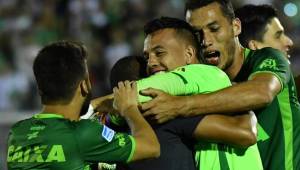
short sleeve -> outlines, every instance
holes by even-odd
[[[84,160],[88,162],[96,162],[101,161],[109,163],[112,162],[126,162],[130,161],[132,157],[135,150],[135,141],[133,137],[129,135],[122,133],[118,133],[106,126],[101,124],[97,121],[85,120],[81,120],[79,124],[76,128],[76,133],[75,135],[77,140],[78,146]]]
[[[269,73],[274,75],[277,77],[281,84],[283,89],[284,86],[286,86],[289,80],[290,67],[289,66],[288,61],[284,55],[280,51],[270,48],[266,48],[260,51],[261,55],[260,53],[261,56],[255,61],[252,73],[249,77],[251,80],[253,76],[259,73]]]
[[[194,130],[195,130],[197,126],[203,118],[203,116],[196,116],[192,117],[185,117],[187,118],[180,117],[182,118],[177,118],[168,122],[165,126],[166,127],[171,131],[176,134],[177,134],[181,137],[185,139],[189,139],[192,140],[193,138]]]

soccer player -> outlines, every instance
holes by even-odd
[[[280,52],[272,48],[265,48],[255,51],[242,47],[238,40],[238,36],[241,31],[241,25],[239,19],[235,18],[234,12],[230,1],[226,0],[202,0],[200,1],[192,0],[186,3],[186,19],[193,27],[203,33],[204,38],[202,45],[205,59],[207,63],[215,65],[224,70],[231,80],[240,83],[213,93],[195,95],[191,96],[172,96],[157,90],[148,90],[143,93],[156,97],[149,102],[142,105],[142,109],[146,111],[145,115],[151,115],[164,121],[179,116],[189,116],[207,113],[227,113],[253,109],[257,115],[258,121],[266,133],[265,136],[270,139],[257,142],[265,169],[284,169],[291,170],[300,168],[300,126],[300,106],[296,98],[292,97],[296,93],[292,75],[286,57]],[[260,130],[257,134],[262,134]]]
[[[279,50],[285,54],[287,58],[291,58],[288,52],[293,45],[293,41],[285,33],[284,28],[279,20],[277,14],[277,10],[273,6],[265,4],[263,5],[253,5],[249,4],[244,6],[240,8],[235,11],[236,17],[241,20],[242,28],[241,33],[239,36],[240,41],[243,46],[249,48],[253,50],[260,49],[266,47],[271,47]],[[300,86],[298,82],[300,81],[300,76],[295,77],[295,81],[298,92],[298,101],[300,97]]]
[[[164,17],[150,22],[145,26],[145,32],[147,36],[145,41],[144,54],[151,66],[147,71],[152,74],[154,70],[159,71],[154,75],[144,79],[137,81],[138,89],[143,89],[149,87],[153,87],[161,89],[173,95],[190,95],[198,93],[207,93],[227,87],[231,85],[230,81],[226,74],[216,67],[200,64],[197,58],[198,53],[196,37],[193,34],[193,30],[190,25],[183,21],[178,19]],[[140,164],[140,169],[148,168],[153,169],[157,169],[163,165],[174,164],[173,168],[164,165],[164,169],[182,169],[189,164],[184,163],[187,157],[183,157],[183,152],[186,148],[183,143],[191,143],[192,131],[195,138],[204,141],[216,141],[224,143],[238,142],[233,139],[239,136],[242,138],[243,134],[230,134],[240,132],[231,129],[238,129],[239,126],[249,127],[249,122],[242,121],[238,121],[239,117],[225,117],[218,115],[210,115],[204,117],[201,121],[193,119],[176,119],[165,124],[154,126],[156,132],[161,144],[161,155],[160,159],[144,161]],[[242,149],[232,148],[222,145],[222,149],[228,149],[228,153],[239,150],[239,156],[228,156],[230,160],[236,164],[242,165],[245,170],[244,162],[251,162],[251,166],[246,167],[246,169],[262,169],[262,165],[260,159],[257,146],[255,145],[247,149]],[[123,70],[121,64],[117,63],[111,73],[111,77],[118,78],[114,82],[121,79],[117,77],[126,75]],[[219,153],[217,149],[206,155],[217,159],[213,160],[218,162],[218,166],[223,168],[230,165],[224,164],[220,165],[219,161]],[[164,68],[155,67],[159,61],[164,62]],[[138,101],[143,102],[150,99],[140,96]],[[130,73],[124,78],[130,78]],[[126,66],[134,66],[127,63]],[[205,168],[217,168],[217,166]],[[175,160],[170,163],[169,159]],[[162,70],[167,72],[161,74]],[[197,148],[205,150],[208,148]],[[220,154],[227,154],[221,151]],[[233,140],[228,140],[229,136]],[[197,124],[196,130],[193,130]],[[212,147],[218,148],[217,145]],[[180,147],[185,149],[177,149]],[[124,62],[121,59],[120,63]],[[130,70],[131,67],[125,70]],[[134,75],[132,77],[139,77]],[[160,166],[153,166],[158,164]],[[179,166],[183,164],[186,166]],[[159,54],[160,52],[165,54]]]
[[[85,49],[81,44],[67,41],[61,41],[48,45],[41,50],[34,61],[33,69],[43,104],[43,109],[41,113],[35,115],[31,118],[20,121],[13,125],[9,134],[7,159],[8,169],[90,169],[90,165],[99,161],[110,162],[128,162],[140,159],[158,157],[160,153],[160,146],[154,133],[150,126],[144,119],[138,109],[137,102],[136,84],[131,85],[128,81],[124,83],[120,82],[114,90],[114,105],[126,120],[131,130],[132,136],[125,134],[117,133],[106,126],[100,124],[96,121],[86,120],[79,120],[80,113],[83,105],[89,99],[91,88],[87,66],[87,53]],[[85,109],[82,113],[86,113]]]
[[[271,47],[277,49],[281,51],[285,54],[288,59],[289,57],[288,52],[293,45],[293,41],[285,34],[284,29],[277,15],[277,10],[273,6],[265,4],[263,5],[254,5],[250,4],[242,7],[236,10],[235,11],[236,17],[240,19],[242,27],[241,32],[239,36],[240,43],[245,47],[252,49],[250,50],[255,50],[267,47]]]
[[[130,170],[141,169],[145,170],[148,169],[191,169],[195,169],[195,163],[193,159],[193,146],[196,142],[194,138],[204,141],[216,141],[237,146],[241,148],[249,146],[256,142],[255,138],[255,134],[251,128],[256,128],[255,124],[248,115],[234,116],[209,115],[202,118],[202,117],[184,118],[178,118],[176,119],[161,125],[152,125],[158,137],[161,147],[161,154],[159,158],[134,162],[129,164],[126,169],[132,169]],[[169,93],[176,94],[191,94],[192,92],[199,91],[198,88],[199,88],[206,92],[228,86],[230,82],[226,74],[215,67],[197,64],[180,67],[173,71],[154,75],[136,82],[140,90],[149,87],[154,87],[159,88]],[[113,87],[118,81],[131,80],[138,80],[138,77],[144,77],[145,75],[141,69],[145,69],[140,65],[144,65],[138,57],[126,57],[119,60],[112,68],[110,78]],[[257,155],[260,162],[259,154],[256,145],[252,147],[257,149],[252,152]],[[139,101],[143,102],[150,99],[140,96]],[[212,84],[213,81],[217,84],[207,88],[207,84]],[[199,77],[198,81],[195,81],[194,76],[198,76]],[[110,126],[114,122],[106,121]],[[252,168],[258,169],[259,166],[252,166]],[[251,158],[246,160],[253,163],[253,162]],[[231,130],[235,128],[235,132]],[[183,73],[182,69],[186,70]],[[184,83],[183,78],[186,82]]]

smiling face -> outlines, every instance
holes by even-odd
[[[266,25],[266,31],[261,42],[259,41],[255,41],[257,49],[260,49],[266,47],[271,47],[277,49],[278,49],[284,53],[288,56],[288,52],[289,50],[293,45],[293,41],[284,33],[284,29],[277,17],[274,18],[270,20],[272,21]]]
[[[225,70],[231,66],[233,62],[237,44],[239,43],[237,37],[240,32],[240,23],[238,19],[234,19],[231,21],[226,17],[224,15],[219,4],[216,1],[203,7],[192,10],[188,10],[186,14],[186,18],[187,22],[191,24],[195,29],[203,31],[203,43],[202,43],[204,51],[204,56],[206,60],[209,64],[215,65],[224,70]]]
[[[169,71],[173,70],[178,67],[186,65],[195,62],[194,54],[189,53],[190,48],[185,41],[176,36],[176,30],[169,28],[159,30],[151,34],[147,35],[147,36],[144,42],[144,56],[147,61],[147,70],[148,74],[154,74],[161,71]]]

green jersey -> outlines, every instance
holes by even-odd
[[[216,67],[202,64],[194,64],[180,67],[173,71],[165,73],[159,73],[147,78],[137,81],[138,91],[149,87],[156,88],[173,95],[190,95],[208,93],[216,91],[227,87],[231,85],[231,83],[226,73]],[[201,169],[211,169],[215,170],[222,169],[241,170],[239,169],[248,170],[259,170],[263,169],[258,149],[256,144],[246,149],[242,149],[214,143],[204,143],[200,142],[196,146],[196,157],[197,167]],[[144,102],[151,99],[144,96],[139,96],[139,101]]]
[[[282,87],[280,92],[268,106],[255,111],[259,123],[269,137],[269,139],[263,141],[259,141],[258,145],[263,164],[265,169],[277,169],[296,170],[300,169],[300,107],[297,98],[297,94],[293,77],[287,60],[282,53],[277,50],[270,48],[262,48],[264,49],[253,51],[246,48],[245,55],[245,61],[239,73],[235,79],[235,81],[240,82],[248,80],[255,74],[264,73],[272,74],[277,77],[280,82]]]
[[[109,128],[95,121],[89,120],[72,121],[65,119],[61,115],[44,113],[42,114],[38,114],[28,119],[16,123],[10,130],[8,141],[8,148],[7,161],[8,169],[46,169],[65,170],[70,169],[75,170],[86,170],[90,169],[90,165],[100,162],[123,162],[130,161],[131,158],[135,149],[135,140],[130,136],[125,134],[117,133]]]

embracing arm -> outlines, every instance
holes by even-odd
[[[280,81],[275,75],[267,73],[258,73],[250,80],[218,91],[206,94],[201,94],[190,96],[172,96],[162,92],[158,90],[153,89],[145,90],[142,94],[154,96],[154,99],[142,105],[142,109],[146,111],[144,115],[153,115],[159,122],[163,122],[179,115],[184,116],[191,116],[200,114],[215,113],[226,114],[230,114],[235,112],[251,110],[259,108],[264,106],[270,103],[273,99],[280,91],[282,87]]]
[[[91,104],[94,109],[99,112],[109,112],[113,110],[112,105],[112,104],[114,97],[113,93],[111,94],[109,94],[104,96],[98,97],[92,100],[91,99]]]
[[[194,137],[199,140],[203,140],[207,141],[227,144],[240,147],[248,147],[256,143],[257,139],[256,137],[257,135],[257,121],[254,112],[250,112],[246,114],[234,116],[218,115],[208,115],[203,118],[198,124],[194,132]]]
[[[265,73],[259,73],[254,76],[251,80],[238,84],[232,86],[219,91],[207,94],[201,95],[196,95],[191,97],[191,100],[187,97],[188,102],[186,102],[188,110],[187,111],[188,114],[211,113],[226,113],[244,111],[248,110],[252,110],[263,107],[272,102],[275,96],[280,92],[281,88],[281,84],[277,77],[271,74]]]

